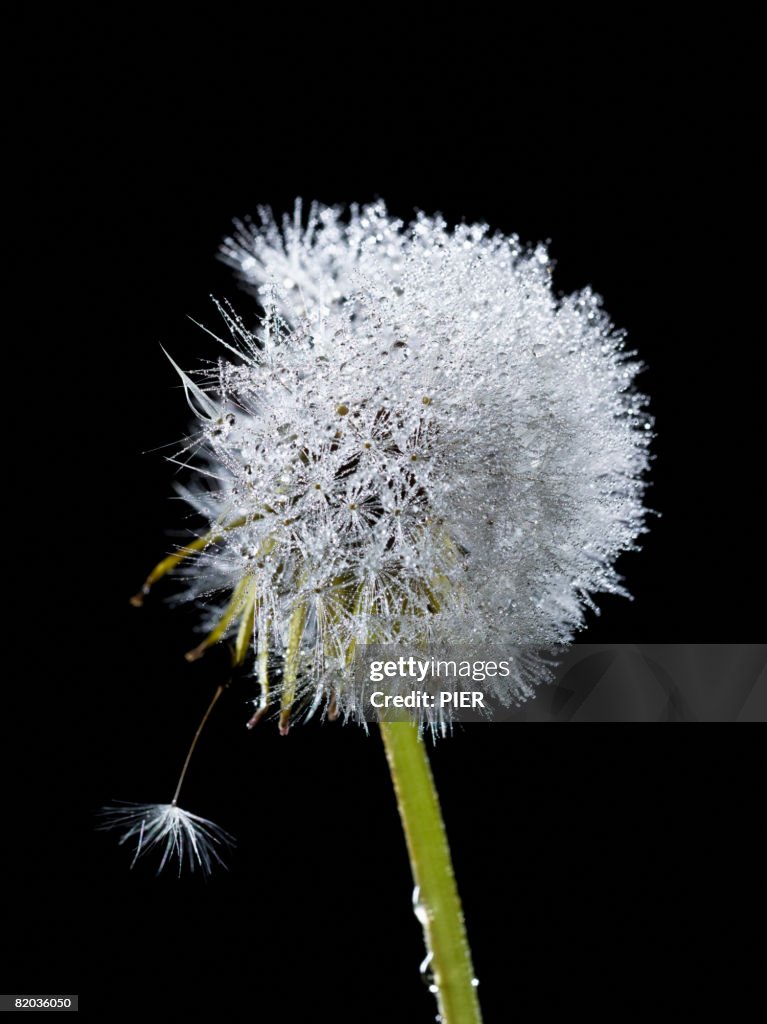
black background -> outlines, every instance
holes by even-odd
[[[184,522],[181,505],[170,500],[173,469],[154,448],[175,441],[187,424],[186,408],[159,342],[185,367],[216,353],[188,317],[216,326],[210,295],[232,299],[246,316],[255,308],[214,256],[232,220],[263,204],[289,211],[296,195],[329,203],[385,199],[394,215],[441,211],[450,222],[482,220],[531,242],[550,239],[559,290],[592,285],[649,367],[641,380],[657,419],[649,536],[620,565],[635,600],[603,599],[586,635],[591,643],[755,640],[764,604],[749,595],[764,565],[759,526],[761,335],[743,322],[758,301],[753,281],[749,59],[742,34],[653,25],[601,32],[590,22],[561,27],[561,39],[459,20],[446,27],[435,11],[438,28],[422,37],[323,18],[255,27],[231,24],[220,47],[191,15],[166,32],[153,25],[77,25],[63,17],[33,37],[33,101],[24,118],[33,169],[30,281],[44,321],[41,348],[18,342],[22,360],[48,359],[52,409],[44,439],[51,454],[33,461],[44,531],[32,588],[33,607],[54,607],[26,648],[35,669],[19,688],[31,695],[7,778],[25,812],[7,845],[23,855],[6,871],[3,991],[77,991],[94,1020],[112,1020],[112,1010],[204,1008],[247,1020],[429,1021],[436,1009],[418,974],[423,939],[410,907],[409,871],[379,739],[339,725],[295,729],[284,739],[269,725],[245,732],[247,679],[231,687],[200,743],[181,802],[237,835],[229,869],[210,879],[159,877],[94,827],[94,812],[113,799],[167,801],[197,719],[225,668],[221,657],[186,665],[193,613],[164,608],[160,593],[139,613],[126,600]],[[622,1017],[636,1011],[679,1009],[722,996],[740,1016],[756,989],[749,928],[758,886],[759,747],[755,730],[545,729],[467,726],[433,754],[488,1023],[578,1011]]]

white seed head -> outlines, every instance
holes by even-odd
[[[158,873],[167,865],[175,860],[180,874],[185,866],[192,870],[199,867],[206,876],[216,864],[223,864],[220,854],[235,841],[220,827],[205,819],[190,813],[173,804],[133,804],[127,803],[103,809],[101,828],[124,832],[119,843],[131,843],[135,846],[133,864],[142,856],[157,848],[161,855]]]
[[[300,642],[299,690],[321,706],[331,693],[341,715],[359,717],[352,689],[344,684],[355,645],[367,642],[544,645],[570,642],[596,592],[624,593],[613,566],[618,554],[633,548],[644,527],[643,495],[651,422],[633,382],[639,369],[590,288],[563,298],[553,293],[548,253],[472,224],[449,230],[442,220],[421,215],[407,227],[378,204],[346,212],[313,204],[305,223],[300,206],[280,228],[266,211],[258,224],[240,224],[222,254],[259,296],[265,315],[252,327],[223,307],[225,354],[214,371],[181,378],[201,427],[186,449],[196,451],[197,476],[182,492],[216,538],[185,568],[186,596],[200,600],[209,626],[221,615],[214,599],[248,578],[256,594],[253,632],[278,660]],[[513,704],[529,695],[536,672],[493,682],[499,698]]]

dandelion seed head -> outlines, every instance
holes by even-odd
[[[220,305],[222,354],[215,371],[181,376],[188,401],[198,419],[193,478],[181,492],[217,537],[193,564],[182,566],[184,597],[199,601],[206,629],[222,613],[216,594],[228,595],[245,576],[256,586],[254,639],[269,621],[269,651],[284,659],[297,607],[302,608],[300,681],[314,708],[332,693],[343,716],[361,717],[346,683],[350,654],[358,643],[493,642],[519,646],[569,643],[598,592],[625,593],[613,563],[644,531],[643,493],[652,423],[633,380],[640,369],[591,288],[560,298],[553,291],[548,252],[472,224],[449,229],[441,218],[421,215],[409,226],[391,217],[381,202],[347,211],[313,204],[304,218],[301,204],[280,225],[264,210],[259,221],[238,223],[222,254],[259,298],[264,316],[249,326],[229,308]],[[527,669],[507,680],[495,679],[496,696],[510,704],[527,699],[538,676]]]
[[[102,829],[123,832],[120,842],[134,847],[133,866],[139,858],[156,850],[160,858],[158,873],[175,861],[180,875],[184,868],[201,870],[207,876],[216,864],[225,865],[221,854],[235,842],[224,830],[212,822],[182,809],[175,804],[137,804],[125,803],[103,809],[101,813]]]

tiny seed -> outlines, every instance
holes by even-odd
[[[339,416],[346,416],[349,411],[349,407],[345,404],[341,404],[337,407],[336,411]]]

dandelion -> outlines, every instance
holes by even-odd
[[[139,605],[161,577],[173,571],[182,582],[180,598],[196,601],[202,612],[203,640],[187,655],[192,660],[229,636],[237,665],[252,651],[261,693],[250,726],[274,709],[283,735],[301,714],[365,721],[351,672],[357,647],[367,643],[428,644],[493,641],[510,647],[570,643],[599,592],[626,593],[613,565],[644,531],[643,491],[651,423],[633,380],[640,368],[590,288],[563,298],[553,293],[548,252],[472,224],[449,230],[442,218],[421,215],[409,226],[389,216],[382,202],[345,212],[313,204],[305,220],[300,202],[280,226],[266,210],[258,223],[239,223],[221,253],[259,300],[264,315],[253,325],[221,305],[220,358],[213,369],[188,374],[174,364],[198,424],[176,459],[197,471],[180,493],[207,526],[154,569],[133,602]],[[440,728],[439,713],[425,707],[417,724],[381,724],[407,836],[443,1021],[480,1019],[450,857],[433,839],[445,835],[418,727]],[[530,659],[519,659],[516,674],[489,682],[500,701],[512,706],[530,698],[543,673]]]
[[[116,805],[103,808],[100,814],[102,830],[116,830],[122,833],[120,844],[135,842],[134,856],[131,867],[144,855],[159,847],[162,852],[157,874],[172,862],[177,861],[179,876],[186,866],[192,871],[198,866],[204,875],[209,875],[215,865],[226,866],[220,854],[233,845],[235,839],[214,823],[180,808],[177,803],[194,752],[207,720],[226,687],[222,685],[217,688],[199,724],[185,758],[171,802],[167,804],[146,804],[121,802]]]
[[[233,840],[225,831],[210,821],[190,813],[172,804],[125,804],[105,809],[102,813],[104,824],[100,827],[117,829],[123,833],[120,844],[135,841],[134,865],[139,857],[158,847],[162,850],[158,873],[175,858],[177,862],[179,875],[185,866],[192,870],[197,867],[208,875],[215,864],[224,864],[218,850],[230,846]]]
[[[280,230],[266,212],[260,227],[241,225],[223,255],[257,291],[267,312],[254,331],[228,309],[220,308],[227,333],[218,339],[228,357],[194,379],[177,368],[200,427],[187,444],[199,474],[181,493],[209,525],[197,539],[161,564],[145,583],[144,592],[170,568],[184,572],[184,597],[200,601],[209,631],[190,657],[241,628],[259,649],[262,667],[277,659],[286,666],[282,687],[269,693],[268,673],[261,673],[262,703],[280,699],[280,728],[286,732],[296,705],[362,720],[354,688],[347,685],[355,647],[368,642],[500,641],[512,645],[570,642],[597,591],[624,592],[612,565],[643,530],[642,492],[650,424],[642,396],[630,387],[639,366],[623,351],[623,342],[590,289],[558,301],[553,294],[547,253],[472,225],[449,232],[441,220],[421,217],[407,229],[377,204],[341,217],[340,211],[313,206],[305,228],[299,213]],[[517,675],[494,682],[506,704],[531,696],[530,677]]]

